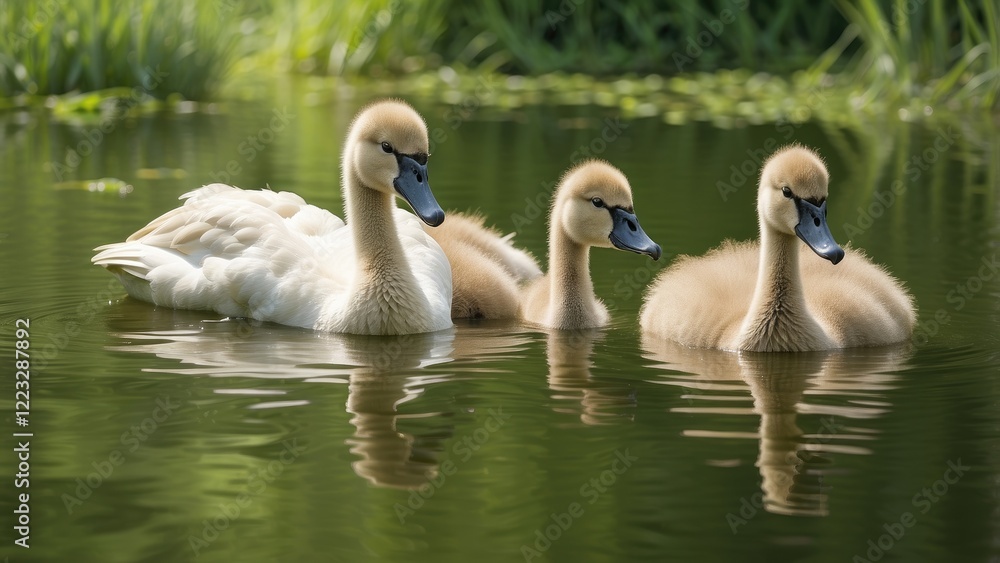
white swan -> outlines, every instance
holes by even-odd
[[[828,171],[819,156],[802,146],[790,146],[777,151],[763,167],[758,194],[760,243],[726,243],[702,257],[681,257],[651,284],[639,317],[643,332],[693,347],[754,351],[802,351],[885,345],[904,341],[911,335],[916,318],[912,297],[896,279],[856,249],[842,250],[833,239],[826,222],[826,198],[828,194]],[[808,252],[810,248],[826,261],[818,260]],[[797,237],[809,246],[800,245]]]
[[[132,297],[173,308],[217,311],[221,314],[339,333],[370,334],[404,334],[434,331],[451,327],[451,270],[445,254],[412,214],[395,207],[394,196],[402,196],[425,223],[439,226],[445,215],[431,192],[427,177],[428,136],[425,124],[417,112],[401,101],[381,101],[364,108],[353,121],[345,142],[342,161],[342,186],[348,223],[288,192],[248,191],[220,184],[209,185],[181,196],[186,202],[149,223],[122,243],[100,246],[92,260],[118,277]]]

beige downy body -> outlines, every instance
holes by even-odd
[[[606,306],[595,295],[589,267],[589,255],[590,245],[574,240],[561,225],[555,224],[560,209],[553,208],[553,224],[550,224],[549,245],[550,268],[548,273],[527,287],[520,311],[522,319],[538,325],[553,328],[587,328],[603,326],[609,321]]]
[[[520,315],[525,321],[548,328],[565,329],[591,328],[606,325],[609,319],[607,308],[594,292],[589,265],[590,247],[612,248],[611,234],[615,225],[610,209],[626,210],[634,219],[632,193],[628,180],[620,170],[603,161],[588,161],[568,171],[564,176],[555,193],[549,223],[549,273],[529,285],[521,302]],[[653,259],[658,259],[660,250],[657,245]]]
[[[634,228],[645,238],[632,213],[632,193],[627,179],[618,169],[603,161],[592,160],[584,162],[566,172],[555,191],[549,222],[549,273],[543,276],[531,255],[510,246],[509,238],[485,227],[480,217],[451,213],[444,226],[429,231],[445,251],[452,265],[454,293],[453,317],[497,318],[520,318],[531,323],[550,328],[585,328],[601,326],[608,322],[607,309],[594,293],[589,268],[589,251],[591,247],[613,247],[610,237],[615,225],[610,209],[628,210]]]
[[[519,302],[519,284],[538,278],[543,274],[532,254],[511,245],[512,234],[505,236],[495,229],[485,226],[483,216],[449,211],[446,222],[437,228],[426,228],[427,232],[437,241],[449,259],[452,271],[453,287],[452,318],[493,319],[512,319],[517,317]]]
[[[761,241],[738,243],[728,241],[701,257],[680,257],[650,285],[639,319],[643,332],[693,347],[756,351],[803,351],[892,344],[908,339],[916,319],[911,295],[885,269],[872,263],[861,251],[847,248],[842,262],[836,265],[815,255],[809,247],[797,239],[794,228],[800,220],[792,199],[782,191],[787,187],[793,196],[822,202],[828,194],[828,172],[817,155],[804,147],[790,146],[775,153],[764,166],[758,193],[758,207]]]

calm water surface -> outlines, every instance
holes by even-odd
[[[601,330],[550,334],[510,323],[464,323],[444,333],[383,338],[334,335],[154,307],[130,300],[106,272],[89,264],[93,246],[120,240],[175,204],[179,194],[219,178],[246,187],[292,190],[340,215],[338,152],[350,118],[366,97],[345,99],[280,88],[267,102],[230,102],[210,113],[160,114],[118,121],[72,169],[54,168],[97,122],[59,123],[40,112],[0,114],[0,236],[2,347],[12,357],[16,318],[30,318],[31,367],[30,550],[12,546],[14,498],[14,367],[7,362],[0,510],[10,560],[198,561],[850,561],[855,557],[906,561],[996,561],[1000,551],[1000,278],[994,267],[1000,241],[999,153],[991,126],[907,126],[891,120],[853,131],[811,122],[800,126],[766,124],[727,130],[704,124],[669,126],[657,117],[609,122],[616,115],[595,107],[545,107],[508,111],[478,109],[458,121],[450,107],[412,99],[439,135],[429,166],[433,190],[446,209],[479,209],[539,256],[544,256],[547,191],[582,145],[590,147],[629,175],[642,227],[665,248],[665,261],[597,248],[591,257],[596,290],[613,312],[613,325]],[[755,237],[754,178],[760,148],[794,140],[819,148],[831,168],[830,224],[836,238],[864,249],[913,289],[922,323],[912,343],[889,349],[782,355],[745,355],[679,348],[641,338],[635,321],[644,285],[674,255],[702,253],[723,239]],[[89,191],[81,180],[117,177],[134,186],[128,196]],[[901,194],[887,196],[897,179]]]

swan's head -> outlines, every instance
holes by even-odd
[[[613,247],[651,256],[655,260],[659,260],[661,248],[644,233],[633,210],[632,192],[627,179],[621,171],[605,162],[592,159],[569,170],[560,183],[552,210],[551,229],[561,228],[572,240],[582,245],[602,247]]]
[[[820,256],[836,264],[845,257],[844,251],[833,238],[826,221],[826,201],[828,194],[828,172],[821,158],[810,149],[797,145],[792,145],[779,150],[769,158],[763,167],[758,195],[758,210],[762,228],[766,227],[784,234],[796,235]]]
[[[427,167],[429,140],[426,126],[420,115],[405,102],[393,100],[375,102],[363,109],[354,120],[347,137],[343,163],[345,174],[353,174],[365,187],[402,197],[425,223],[432,226],[439,226],[444,221],[444,212],[436,200],[429,186]]]

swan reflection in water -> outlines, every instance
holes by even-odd
[[[240,319],[204,320],[204,313],[157,308],[126,298],[109,313],[110,332],[120,342],[107,347],[113,351],[144,354],[181,362],[177,365],[160,362],[151,371],[219,378],[235,378],[297,379],[312,383],[348,384],[346,407],[356,431],[346,442],[357,459],[351,464],[355,473],[376,486],[409,489],[419,488],[438,474],[438,461],[454,426],[448,422],[452,413],[428,412],[399,413],[400,406],[417,400],[428,386],[453,379],[454,375],[444,364],[469,359],[477,364],[522,353],[530,339],[526,334],[486,327],[466,327],[422,334],[394,336],[363,336],[323,333]],[[307,400],[283,401],[275,397],[295,390],[276,390],[269,384],[266,390],[219,388],[216,393],[261,398],[252,409],[291,407],[309,404]],[[437,429],[415,434],[398,430],[402,419],[435,417],[440,423]]]
[[[828,514],[828,490],[823,484],[824,477],[830,474],[832,459],[836,454],[865,455],[872,453],[864,444],[875,439],[875,430],[865,427],[864,421],[882,416],[893,406],[886,397],[912,354],[911,345],[802,353],[741,353],[689,348],[657,338],[643,338],[644,355],[666,371],[657,382],[691,390],[684,396],[690,406],[671,409],[676,412],[710,415],[715,422],[721,415],[760,416],[757,432],[739,432],[688,428],[683,435],[699,438],[751,438],[760,442],[756,465],[760,473],[763,505],[768,512],[790,515],[823,516]],[[815,415],[804,431],[798,415]],[[710,464],[734,465],[733,460],[705,460]],[[752,399],[752,407],[741,406],[748,399]]]
[[[548,367],[548,385],[552,394],[554,411],[579,415],[581,422],[588,425],[603,425],[633,421],[637,403],[634,388],[630,385],[614,385],[609,382],[596,382],[592,375],[594,344],[605,338],[603,329],[578,329],[574,330],[548,330],[546,338],[546,355]]]
[[[446,438],[451,436],[453,425],[449,424],[445,432],[437,431],[431,435],[415,436],[398,430],[397,422],[410,418],[436,417],[446,421],[452,413],[426,412],[399,414],[399,406],[417,398],[427,386],[452,378],[453,374],[434,373],[421,375],[417,370],[442,361],[470,359],[477,363],[490,357],[501,358],[522,351],[529,340],[526,335],[500,331],[484,327],[465,327],[460,330],[451,330],[425,334],[385,337],[348,337],[352,355],[361,363],[350,375],[347,411],[353,415],[351,421],[356,430],[353,437],[347,441],[353,453],[360,459],[352,463],[355,473],[377,486],[410,489],[419,488],[438,475],[438,461],[446,446]]]

